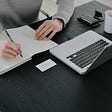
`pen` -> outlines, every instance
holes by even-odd
[[[11,42],[14,42],[7,30],[5,32],[9,38]],[[20,54],[21,57],[24,57],[22,56],[24,55]]]

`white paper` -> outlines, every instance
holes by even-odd
[[[36,68],[37,68],[42,72],[44,72],[54,66],[57,65],[55,62],[50,59],[47,60],[37,65],[36,64]]]
[[[22,27],[8,30],[8,33],[9,31],[11,37],[12,37],[14,41],[22,45],[21,46],[21,47],[24,53],[25,51],[28,55],[29,52],[32,57],[33,55],[47,50],[48,50],[53,47],[57,45],[56,43],[50,40],[49,41],[47,40],[42,40],[40,41],[35,39],[35,34],[36,34],[35,30],[34,30],[31,28],[27,26],[24,26]]]
[[[105,20],[104,31],[108,33],[112,33],[112,15],[110,17],[109,13],[111,13],[112,14],[112,10],[107,10],[105,13]]]

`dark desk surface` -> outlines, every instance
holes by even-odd
[[[109,61],[96,69],[85,76],[81,76],[54,57],[47,52],[42,53],[34,56],[32,60],[17,68],[7,73],[0,77],[0,109],[6,112],[112,112],[112,68],[111,70],[112,64],[112,60]],[[77,21],[77,16],[87,13],[86,14],[94,15],[94,10],[96,9],[101,11],[104,13],[105,10],[110,9],[110,8],[97,2],[91,2],[89,3],[84,5],[76,8],[74,12],[74,14],[70,22],[67,26],[61,33],[57,34],[55,38],[53,40],[58,43],[61,43],[78,35],[90,29],[91,29],[111,39],[112,35],[109,35],[105,33],[104,34],[103,27],[104,22],[100,27],[96,28],[93,29],[84,25]],[[34,66],[40,63],[49,58],[53,60],[58,64],[54,67],[43,73],[42,73]],[[41,22],[33,25],[33,28],[36,28]]]

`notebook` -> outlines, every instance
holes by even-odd
[[[3,57],[0,57],[0,75],[1,75],[9,71],[10,70],[11,70],[20,65],[21,65],[26,62],[32,59],[32,56],[38,53],[43,52],[57,45],[56,43],[50,40],[48,40],[50,41],[46,40],[38,41],[40,40],[35,40],[35,31],[31,28],[28,26],[24,26],[22,27],[10,29],[8,31],[10,35],[14,41],[15,42],[21,44],[22,52],[23,57],[19,56],[18,56],[14,59],[7,59]],[[9,39],[4,31],[0,36],[0,38],[5,39]]]

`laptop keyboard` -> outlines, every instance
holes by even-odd
[[[98,41],[92,44],[77,52],[67,57],[67,59],[68,59],[73,63],[74,63],[80,67],[83,68],[87,66],[93,62],[99,54],[100,52],[101,54],[101,52],[104,48],[104,47],[108,45],[108,44],[110,44],[105,41],[101,39],[101,40]]]

